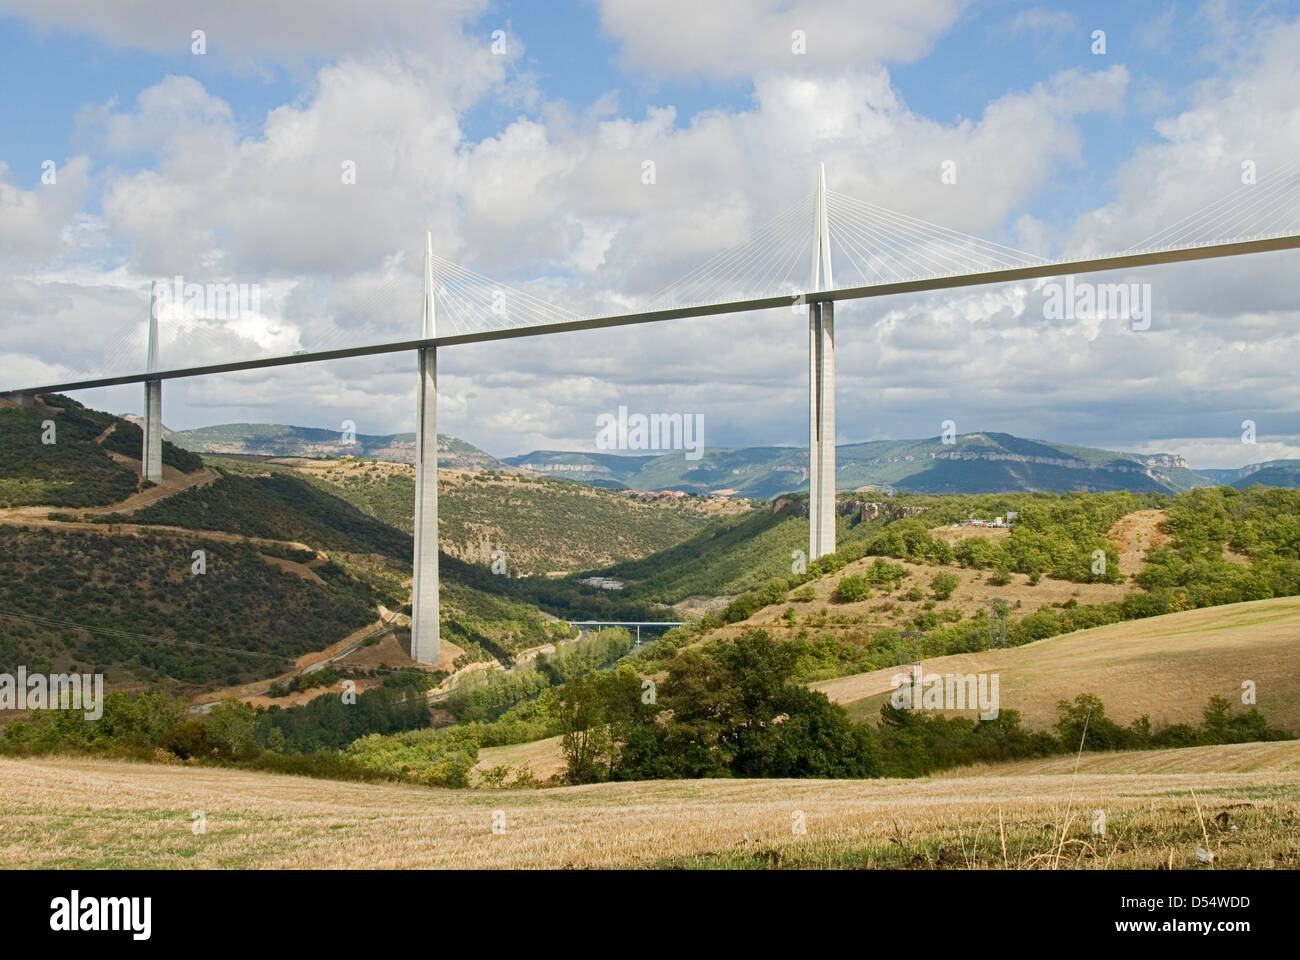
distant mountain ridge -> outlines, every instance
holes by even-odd
[[[837,447],[837,487],[843,491],[866,488],[888,491],[934,493],[976,493],[1043,490],[1056,492],[1120,490],[1178,492],[1216,482],[1190,469],[1184,458],[1171,454],[1132,454],[1014,437],[1008,434],[987,432],[961,435],[948,442],[935,438],[845,444]],[[620,456],[542,450],[503,460],[509,465],[590,483],[644,490],[674,489],[692,493],[711,492],[765,498],[803,489],[807,482],[807,450],[788,446],[707,450],[700,460],[687,461],[682,451],[654,456]]]
[[[1198,471],[1215,483],[1227,485],[1242,489],[1258,483],[1268,486],[1289,487],[1300,487],[1300,460],[1290,459],[1281,459],[1246,465],[1237,469],[1207,469]]]
[[[1257,484],[1300,488],[1300,460],[1279,460],[1248,465],[1236,470],[1192,470],[1183,457],[1169,453],[1139,454],[1022,438],[999,432],[977,432],[950,438],[875,441],[837,446],[837,488],[844,492],[863,488],[892,492],[943,493],[990,493],[1043,490],[1052,492],[1125,490],[1176,493],[1197,487],[1224,484],[1242,488]],[[760,498],[807,490],[807,450],[801,447],[708,448],[699,460],[686,460],[684,451],[652,454],[539,450],[501,460],[455,437],[439,434],[439,458],[441,467],[470,471],[512,469],[601,487],[647,491],[669,490]],[[356,443],[344,445],[341,431],[270,424],[227,424],[167,434],[172,442],[195,452],[311,457],[354,456],[406,462],[414,461],[414,434],[356,435]]]
[[[342,430],[270,424],[237,423],[205,427],[192,430],[164,432],[172,443],[196,453],[256,455],[286,457],[333,458],[348,456],[411,463],[415,461],[415,433],[372,435],[357,433],[346,442]],[[450,435],[438,434],[439,467],[472,471],[503,469],[502,462],[476,447]]]

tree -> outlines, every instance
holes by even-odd
[[[254,734],[258,720],[258,710],[250,704],[231,698],[215,705],[209,713],[204,725],[205,736],[222,753],[231,757],[243,756],[247,748],[254,743]]]
[[[567,777],[570,783],[590,783],[615,778],[618,773],[624,746],[630,742],[637,743],[637,755],[643,759],[649,743],[642,729],[652,721],[656,707],[642,702],[642,686],[640,678],[631,667],[626,665],[614,670],[590,673],[570,681],[561,689],[558,710],[562,736],[562,754],[566,760]]]
[[[937,600],[949,600],[960,582],[958,575],[947,572],[940,572],[934,576],[931,582],[931,591]]]
[[[846,575],[839,581],[832,595],[833,601],[837,603],[851,603],[867,599],[870,592],[870,581],[865,577],[857,575]]]

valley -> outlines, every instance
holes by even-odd
[[[160,486],[140,481],[139,460],[106,442],[130,424],[51,397],[39,416],[69,417],[66,448],[9,464],[12,500],[0,510],[0,663],[107,676],[112,730],[49,726],[45,716],[9,713],[0,736],[0,763],[66,764],[60,777],[114,778],[121,824],[104,863],[166,865],[187,848],[160,835],[147,859],[125,853],[168,815],[145,798],[173,781],[208,790],[232,840],[205,843],[202,863],[249,866],[313,865],[313,837],[341,829],[389,865],[601,866],[1001,866],[1002,851],[972,840],[999,813],[1007,866],[1152,866],[1185,825],[1187,796],[1230,806],[1268,784],[1222,855],[1226,864],[1290,863],[1297,851],[1269,831],[1300,802],[1291,730],[1300,729],[1300,565],[1289,525],[1295,494],[1275,487],[1110,490],[1098,493],[857,491],[839,496],[837,553],[807,561],[807,497],[655,496],[557,479],[504,464],[440,469],[443,643],[440,662],[424,667],[409,658],[412,469],[407,463],[263,441],[255,454],[232,433],[224,453],[172,452]],[[841,746],[778,764],[716,745],[693,759],[674,745],[690,714],[711,670],[751,670],[726,650],[778,659],[771,711],[806,702]],[[904,660],[928,675],[997,676],[1003,740],[981,747],[977,708],[929,710],[908,741],[889,707]],[[428,838],[370,833],[365,808],[432,795],[441,827]],[[51,865],[70,865],[59,842],[38,854],[21,829],[61,801],[41,790],[6,798],[15,813],[0,846]],[[257,812],[274,797],[292,797],[301,772],[327,778],[329,796],[285,833]],[[1098,844],[1072,832],[1076,785],[1081,802],[1106,804],[1142,842]],[[1090,717],[1130,749],[1106,753],[1107,734],[1076,757],[1054,731],[1091,695]],[[599,824],[590,843],[539,848],[530,811]],[[577,631],[563,621],[577,620],[689,620],[636,646],[620,629]],[[491,798],[519,828],[511,841],[478,846],[474,797]],[[783,840],[769,794],[794,798],[816,831]],[[663,698],[646,713],[619,720],[614,700],[649,683]],[[100,477],[84,497],[59,487],[59,457]],[[689,805],[717,821],[707,831],[666,829]],[[1005,802],[993,812],[970,784],[994,782]],[[45,756],[58,744],[79,744],[84,758]],[[152,697],[158,720],[143,728],[135,712]],[[979,472],[987,456],[941,460]],[[586,576],[612,578],[619,591],[582,585]],[[1254,684],[1249,716],[1239,707],[1243,680]],[[873,784],[867,792],[840,792],[846,782]],[[104,759],[104,750],[125,751],[134,761]],[[283,860],[289,835],[301,851]]]

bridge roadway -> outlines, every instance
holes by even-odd
[[[5,393],[26,394],[49,393],[307,363],[559,333],[608,328],[677,319],[790,307],[794,302],[807,304],[862,299],[1032,279],[1084,274],[1160,264],[1194,261],[1300,248],[1300,235],[1281,236],[1174,249],[1149,251],[988,271],[803,293],[795,297],[785,295],[597,317],[515,328],[492,330],[281,356],[78,380],[7,389]]]

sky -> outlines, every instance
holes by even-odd
[[[481,0],[318,0],[309,7],[284,0],[207,4],[191,0],[0,0],[0,388],[142,370],[151,281],[254,291],[233,311],[216,302],[170,304],[159,312],[162,367],[416,337],[421,327],[421,264],[427,231],[437,257],[489,278],[513,299],[585,316],[638,309],[696,265],[743,243],[812,193],[819,161],[831,191],[1038,256],[1065,257],[1126,249],[1227,195],[1242,197],[1202,237],[1300,231],[1300,204],[1253,208],[1249,197],[1300,155],[1300,4],[1273,2],[1030,3],[953,0],[555,0],[546,4]],[[838,442],[938,436],[943,425],[1129,451],[1174,453],[1205,469],[1300,456],[1300,252],[1284,252],[1078,278],[1149,285],[1149,323],[1047,310],[1050,285],[1039,281],[840,303],[836,316]],[[784,309],[440,349],[438,427],[501,457],[542,449],[596,450],[598,417],[619,411],[700,415],[706,447],[807,444],[807,314]],[[380,434],[414,429],[415,356],[398,354],[166,382],[163,420],[172,430],[232,422],[276,422]],[[119,413],[140,412],[141,386],[80,391],[77,400]],[[852,276],[855,252],[833,247],[839,277]],[[813,235],[799,215],[785,226]]]

